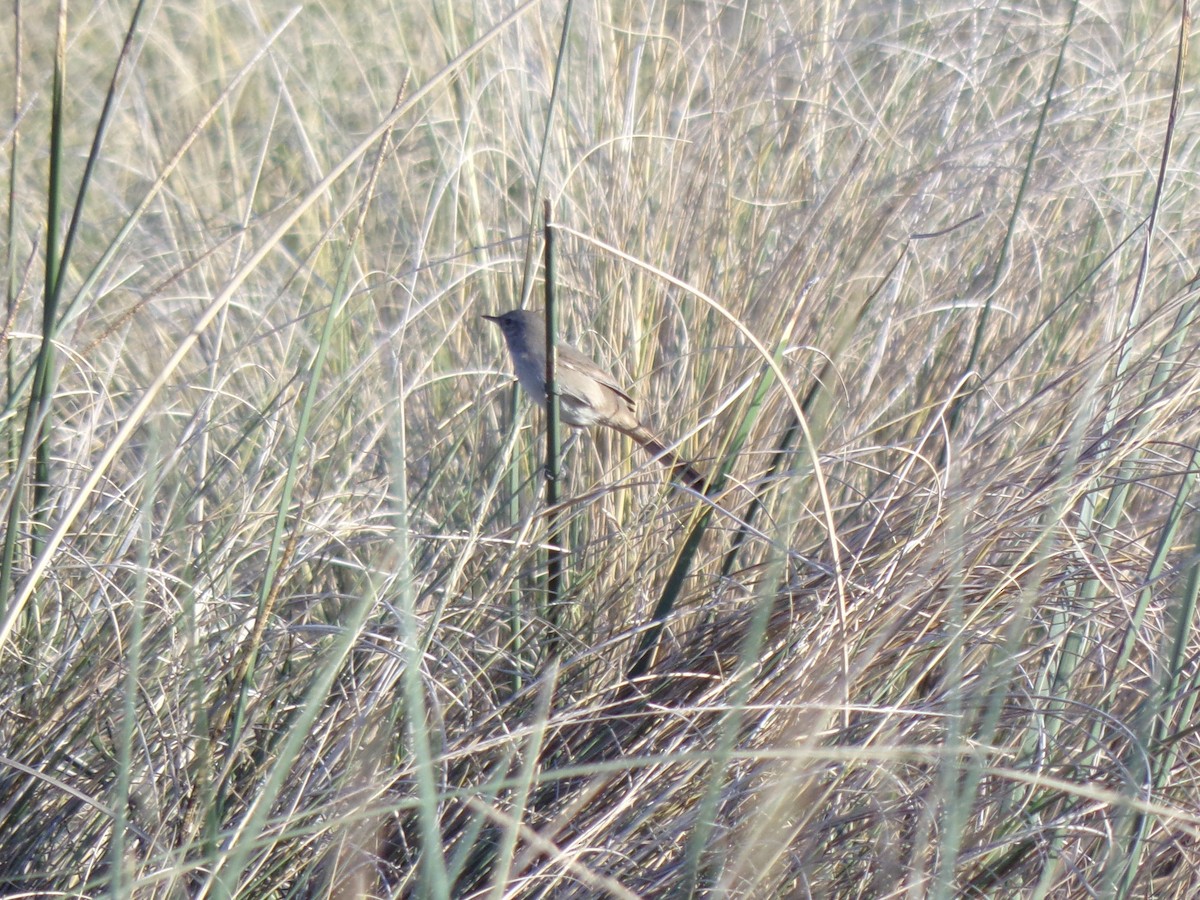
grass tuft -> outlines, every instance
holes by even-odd
[[[1167,27],[1157,6],[696,4],[297,7],[237,4],[11,11],[14,54],[0,54],[9,124],[0,131],[5,203],[0,606],[0,894],[121,897],[1182,897],[1195,895],[1200,864],[1196,475],[1200,430],[1195,250],[1200,162],[1190,126],[1187,5]],[[541,293],[541,200],[554,208],[558,332],[631,387],[647,423],[715,479],[707,497],[678,488],[619,435],[585,434],[566,442],[555,517],[542,498],[543,416],[514,395],[504,348],[479,319]],[[552,527],[565,544],[565,594],[550,622],[540,588]]]

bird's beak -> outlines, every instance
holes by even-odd
[[[482,314],[481,317],[487,320],[494,322],[498,322],[500,318],[499,316],[495,316],[486,314]]]

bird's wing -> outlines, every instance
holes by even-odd
[[[629,404],[631,410],[635,408],[635,401],[621,388],[610,374],[601,368],[591,360],[569,346],[559,345],[557,349],[557,356],[559,364],[588,376],[611,390]]]

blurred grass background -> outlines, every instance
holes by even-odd
[[[4,896],[155,897],[1191,897],[1197,892],[1200,745],[1192,722],[1197,694],[1196,283],[1200,163],[1186,4],[583,3],[571,10],[550,3],[307,5],[231,2],[14,6],[0,59],[5,214],[4,577],[0,589],[0,889]],[[539,414],[513,395],[500,336],[477,316],[518,306],[534,255],[543,196],[555,209],[565,336],[632,387],[647,421],[711,471],[748,426],[727,487],[710,501],[676,488],[624,438],[582,434],[568,451],[569,587],[558,660],[546,659]],[[646,676],[629,685],[628,666],[698,514],[712,515]],[[556,69],[559,106],[543,141]]]

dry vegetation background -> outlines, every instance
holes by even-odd
[[[8,897],[1193,897],[1200,886],[1196,599],[1197,289],[1200,147],[1186,5],[1159,3],[580,2],[562,3],[147,3],[70,4],[61,34],[54,3],[10,6],[0,60],[5,227],[3,570],[0,574],[0,893]],[[541,300],[541,198],[561,225],[558,287],[566,336],[632,386],[648,419],[709,472],[729,463],[730,481],[710,499],[675,487],[626,440],[583,434],[567,454],[568,592],[559,616],[559,660],[547,658],[540,414],[514,395],[499,334],[477,316]],[[625,673],[663,595],[673,603],[653,665],[632,685]]]

